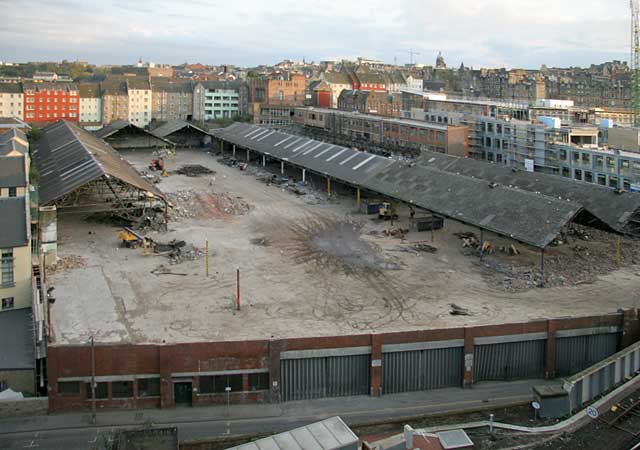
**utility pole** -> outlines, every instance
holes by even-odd
[[[92,404],[91,403],[92,411],[92,424],[96,425],[97,420],[96,415],[96,387],[95,374],[96,370],[95,365],[95,353],[94,336],[92,335],[90,340],[91,346],[91,359],[92,369],[91,382]]]

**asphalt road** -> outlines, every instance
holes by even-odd
[[[252,434],[268,434],[293,429],[330,416],[336,413],[314,411],[311,415],[299,414],[246,419],[236,418],[225,420],[196,420],[177,423],[158,423],[153,425],[160,427],[174,425],[178,427],[180,441],[187,440],[238,436]],[[80,427],[24,432],[8,432],[0,435],[0,450],[19,450],[31,448],[46,450],[93,450],[98,448],[98,441],[117,429],[128,428],[139,428],[140,424],[131,424],[131,426],[108,427]],[[401,418],[430,414],[491,407],[495,408],[504,405],[530,401],[530,396],[495,396],[490,402],[478,400],[411,405],[343,412],[339,414],[348,424],[358,424],[389,421]]]

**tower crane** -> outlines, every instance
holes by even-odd
[[[631,101],[633,120],[633,126],[640,127],[640,0],[630,0],[630,4],[632,20],[631,23],[631,58],[630,62],[631,76]]]

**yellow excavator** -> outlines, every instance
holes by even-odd
[[[122,231],[121,230],[117,237],[121,240],[123,247],[136,249],[140,246],[145,248],[149,248],[153,245],[153,241],[149,238],[144,237],[128,227],[124,227]]]
[[[383,202],[380,206],[378,215],[379,219],[386,220],[398,220],[398,215],[397,210],[395,204],[388,202]]]

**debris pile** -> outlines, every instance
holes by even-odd
[[[204,252],[198,248],[181,240],[175,239],[167,243],[154,242],[154,253],[158,256],[167,256],[171,265],[175,265],[187,261],[192,261],[200,258],[204,256]]]
[[[215,174],[215,171],[201,165],[184,165],[179,169],[175,171],[175,173],[188,176],[189,177],[196,177],[202,175],[210,175]]]
[[[75,255],[68,255],[60,258],[56,261],[56,263],[49,266],[46,269],[47,276],[53,275],[57,273],[61,273],[75,268],[82,267],[87,265],[87,259],[83,257]]]
[[[250,240],[250,244],[257,246],[265,246],[265,247],[270,245],[270,239],[267,237],[262,237],[258,238],[254,238]]]
[[[223,218],[227,216],[237,216],[247,214],[252,207],[240,197],[234,196],[226,192],[218,193],[199,193],[193,190],[182,190],[169,195],[171,201],[174,206],[170,213],[171,219],[175,221],[182,219],[196,218],[197,219],[208,219]]]

